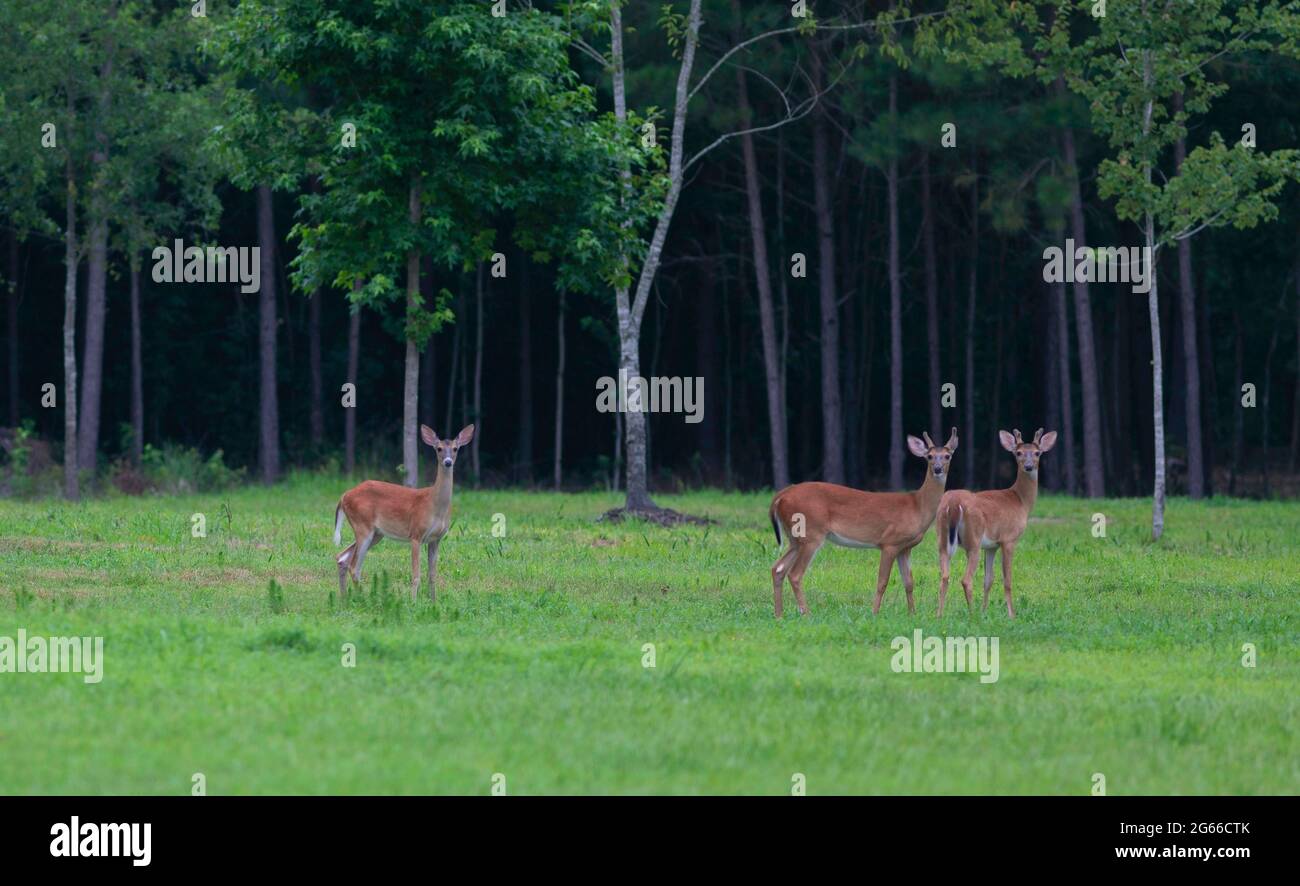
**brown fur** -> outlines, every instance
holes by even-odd
[[[450,511],[453,488],[453,471],[457,450],[468,444],[473,435],[474,425],[468,425],[453,441],[441,441],[428,426],[421,426],[421,435],[425,443],[434,448],[438,456],[437,476],[433,485],[418,489],[372,480],[364,481],[343,494],[336,509],[336,528],[340,511],[353,529],[355,540],[337,556],[341,597],[346,594],[348,577],[359,583],[363,561],[370,548],[384,537],[409,540],[411,546],[412,568],[412,600],[417,599],[420,580],[419,551],[421,544],[427,544],[430,599],[434,600],[436,592],[436,569],[439,545],[450,526]]]
[[[1037,474],[1039,457],[1054,446],[1057,434],[1039,429],[1032,442],[1024,443],[1018,430],[1012,435],[1005,431],[998,432],[1002,446],[1017,457],[1017,479],[1011,488],[974,493],[966,490],[952,490],[943,495],[936,518],[940,571],[939,616],[943,615],[950,579],[950,562],[955,542],[966,552],[966,569],[961,581],[969,609],[973,605],[971,588],[976,562],[976,551],[984,550],[983,610],[987,610],[994,557],[1001,550],[1004,595],[1009,617],[1014,618],[1011,575],[1015,548],[1024,531],[1036,499],[1038,487]]]
[[[907,493],[867,492],[824,482],[805,482],[778,491],[769,509],[774,528],[783,531],[789,547],[772,567],[775,616],[780,619],[783,613],[782,589],[788,577],[800,614],[808,614],[801,581],[818,550],[826,542],[877,547],[881,552],[873,614],[878,613],[891,570],[896,561],[906,593],[910,613],[914,611],[910,555],[934,520],[957,439],[955,427],[945,447],[935,447],[926,434],[924,442],[912,436],[907,439],[912,453],[927,460],[926,477],[920,489]],[[935,476],[935,468],[942,468],[942,476]]]

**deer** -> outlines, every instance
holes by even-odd
[[[802,587],[803,577],[816,554],[827,540],[839,546],[880,549],[880,561],[872,615],[878,615],[892,568],[896,562],[905,589],[909,614],[914,614],[913,580],[910,568],[910,553],[932,525],[944,491],[951,458],[959,443],[955,426],[946,444],[937,447],[924,431],[923,440],[909,435],[906,442],[912,455],[927,460],[926,476],[920,488],[913,492],[869,492],[824,482],[805,482],[784,488],[774,496],[769,513],[779,547],[783,532],[789,546],[772,567],[775,618],[783,618],[783,582],[788,579],[801,616],[809,613]]]
[[[1017,477],[1011,488],[974,493],[966,490],[955,490],[944,493],[938,512],[936,529],[940,567],[940,589],[937,615],[942,618],[950,579],[950,559],[959,543],[966,553],[966,570],[961,580],[969,611],[972,605],[971,585],[976,563],[976,550],[984,551],[983,600],[982,613],[988,609],[994,557],[1000,549],[1005,601],[1009,619],[1015,618],[1012,594],[1012,566],[1016,547],[1026,528],[1028,518],[1036,500],[1038,488],[1038,466],[1042,455],[1053,447],[1057,438],[1056,430],[1046,433],[1039,427],[1031,442],[1025,442],[1019,430],[1014,430],[1014,434],[999,430],[1001,446],[1016,457]]]
[[[355,540],[337,556],[340,598],[346,598],[348,575],[359,584],[363,562],[370,549],[383,538],[407,539],[411,546],[412,580],[411,593],[412,603],[418,599],[420,580],[420,545],[427,544],[427,569],[429,580],[429,600],[434,601],[436,593],[436,572],[439,547],[450,526],[450,514],[453,489],[453,472],[458,450],[468,445],[474,435],[474,424],[464,427],[451,441],[442,441],[428,425],[420,425],[421,440],[436,451],[438,459],[437,477],[431,486],[417,489],[375,480],[364,481],[343,494],[336,506],[334,540],[336,545],[341,543],[341,529],[345,516],[353,531]]]

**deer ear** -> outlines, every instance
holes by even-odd
[[[1045,452],[1051,449],[1054,445],[1058,436],[1056,431],[1050,431],[1043,435],[1039,444],[1040,452]]]
[[[1016,447],[1016,442],[1014,437],[1006,431],[1000,429],[999,434],[999,439],[1001,444],[1004,449],[1010,452],[1014,452]]]
[[[958,439],[957,430],[954,426],[951,430],[950,436],[945,444],[945,448],[951,453],[958,447]]]
[[[423,442],[432,447],[436,447],[439,441],[435,432],[428,425],[420,425],[420,434]]]
[[[472,439],[474,434],[475,426],[471,423],[461,430],[457,436],[455,441],[457,446],[463,446],[468,444]]]
[[[908,447],[912,454],[921,458],[926,458],[928,453],[928,449],[923,441],[914,436],[909,435],[907,438]]]

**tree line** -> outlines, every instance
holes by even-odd
[[[662,9],[616,2],[515,3],[264,0],[207,3],[57,1],[0,11],[0,217],[5,221],[7,423],[52,441],[68,498],[172,443],[216,451],[272,483],[291,466],[364,465],[420,482],[416,426],[479,422],[468,467],[481,482],[619,488],[632,511],[655,509],[653,490],[689,485],[756,487],[815,477],[853,485],[906,486],[905,434],[962,432],[955,483],[980,488],[1001,482],[997,428],[1052,426],[1062,437],[1043,484],[1075,495],[1153,495],[1153,533],[1161,533],[1165,494],[1292,494],[1300,433],[1300,270],[1295,203],[1298,12],[1278,2],[762,3],[692,0]],[[704,379],[704,420],[593,408],[602,376],[690,376]],[[174,243],[259,247],[256,294],[221,281],[159,282],[154,250]],[[1084,250],[1134,245],[1154,258],[1149,288],[1045,274],[1045,255],[1068,240]]]

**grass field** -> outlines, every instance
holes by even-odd
[[[620,501],[614,496],[457,490],[453,530],[441,548],[439,600],[409,603],[409,546],[386,541],[366,560],[367,589],[341,607],[336,600],[332,514],[343,480],[299,475],[282,486],[204,496],[0,503],[0,634],[104,636],[104,680],[89,686],[76,674],[0,674],[0,793],[190,793],[193,773],[204,773],[208,793],[488,793],[497,772],[509,793],[790,793],[794,773],[804,774],[808,793],[1088,793],[1102,772],[1108,793],[1300,793],[1299,504],[1172,500],[1164,542],[1149,544],[1149,503],[1042,497],[1016,557],[1017,621],[1008,622],[996,584],[988,615],[969,618],[958,586],[944,622],[936,621],[937,561],[932,530],[913,558],[919,614],[909,618],[896,572],[879,618],[870,616],[877,553],[824,547],[805,582],[812,614],[773,619],[769,569],[776,555],[765,495],[706,493],[660,497],[661,503],[720,521],[707,529],[597,524],[593,517]],[[985,684],[975,674],[895,674],[891,639],[924,632],[999,637],[1000,680]],[[206,516],[207,538],[191,538],[191,514]],[[1094,512],[1108,515],[1106,538],[1093,538]],[[1257,667],[1241,664],[1246,643],[1257,648]],[[505,515],[505,537],[493,537],[493,514]],[[355,668],[341,664],[347,643],[356,644]],[[654,644],[656,667],[642,667],[646,643]]]

